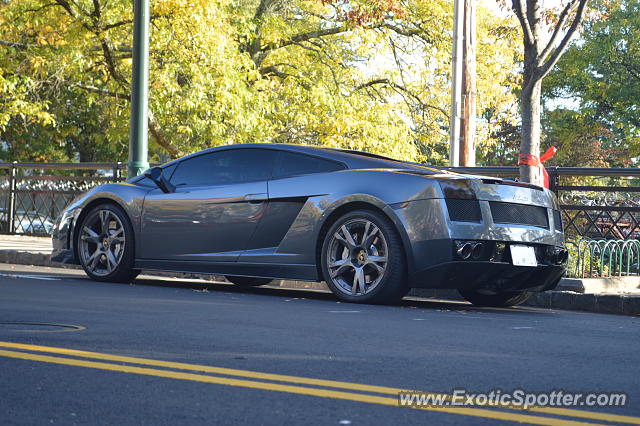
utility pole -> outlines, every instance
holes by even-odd
[[[460,139],[461,98],[462,92],[462,73],[463,69],[462,65],[463,53],[463,27],[464,21],[462,3],[466,0],[454,0],[453,35],[452,75],[451,103],[450,122],[450,136],[449,165],[453,167],[459,166],[460,151],[459,153]]]
[[[134,23],[132,77],[131,110],[131,121],[128,170],[128,179],[136,176],[149,167],[147,154],[148,148],[148,86],[149,52],[149,0],[134,0]]]
[[[475,162],[476,152],[475,147],[476,125],[476,14],[476,0],[464,0],[464,43],[463,54],[464,58],[463,63],[463,101],[462,136],[460,140],[460,165],[467,167],[475,166]]]

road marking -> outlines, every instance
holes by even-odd
[[[337,399],[391,406],[398,406],[398,399],[394,398],[316,388],[312,388],[282,384],[195,374],[148,368],[81,360],[20,352],[0,350],[0,356],[11,358],[82,367],[151,376],[240,387],[282,392],[327,398]],[[497,411],[492,411],[487,409],[460,407],[417,407],[417,409],[509,421],[523,422],[540,425],[555,425],[564,426],[589,424],[578,422]]]
[[[149,359],[124,356],[70,349],[5,342],[0,341],[0,347],[48,353],[135,364],[224,375],[305,385],[317,386],[389,395],[393,394],[394,398],[385,398],[392,400],[393,404],[382,404],[398,406],[397,393],[408,391],[406,389],[301,377],[219,367]],[[530,407],[526,412],[536,412],[546,414],[640,425],[640,418],[636,417],[564,408],[550,407]],[[56,357],[46,357],[52,360],[33,359],[29,357],[41,357],[35,354],[0,350],[0,356],[25,359],[69,365],[75,365],[116,371],[133,372],[139,374],[147,374],[143,372],[118,370],[118,368],[140,368],[128,366],[100,363],[114,368],[103,368],[73,363],[92,363],[88,361]],[[442,411],[454,414],[475,415],[482,417],[488,417],[483,412],[507,414],[515,416],[523,416],[522,414],[508,413],[484,409],[463,407],[419,407],[420,409]],[[551,420],[565,422],[564,420],[523,415],[532,419],[514,421],[523,421],[531,423],[533,418],[538,420],[537,424],[576,424],[574,423],[550,423]],[[301,393],[287,390],[268,388],[268,385],[283,386],[275,383],[255,382],[267,387],[256,387],[262,389],[294,393]],[[382,403],[371,400],[352,399],[343,397],[311,394],[303,392],[304,394],[365,402]],[[523,410],[517,406],[492,407],[514,410]],[[481,410],[483,414],[468,414],[467,410]],[[165,370],[147,369],[141,369],[169,373],[184,374]],[[339,392],[341,394],[353,395],[365,397],[374,396],[368,395]],[[212,378],[211,376],[183,373],[189,376]],[[310,388],[295,386],[288,386],[305,390]],[[420,392],[425,394],[440,395],[434,392]],[[501,417],[489,417],[504,420],[514,420]],[[223,377],[219,380],[238,380]],[[149,374],[164,377],[172,377],[159,374]],[[173,377],[185,380],[193,380],[189,378]],[[233,386],[244,386],[240,384],[229,384]],[[449,400],[452,395],[444,395]],[[220,382],[210,383],[228,384]],[[326,390],[315,388],[319,391]],[[463,408],[463,412],[458,411]]]
[[[337,314],[346,313],[361,313],[361,311],[357,310],[330,310],[329,313],[339,313]]]
[[[0,276],[4,277],[15,278],[37,279],[40,280],[60,280],[61,278],[54,277],[48,276],[37,275],[21,274],[16,274],[0,273]]]

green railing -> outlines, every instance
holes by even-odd
[[[570,254],[567,276],[576,278],[625,276],[640,275],[640,240],[589,240],[567,241]]]

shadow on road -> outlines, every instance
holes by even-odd
[[[140,285],[173,288],[186,288],[200,291],[237,293],[281,297],[289,299],[302,299],[337,302],[337,298],[330,291],[311,289],[300,289],[268,286],[243,288],[230,284],[215,282],[205,282],[192,280],[170,279],[156,279],[144,277],[136,279],[133,285]],[[438,299],[407,297],[401,301],[389,306],[395,306],[407,308],[414,308],[443,311],[466,312],[517,313],[533,313],[537,314],[552,313],[552,311],[538,308],[521,307],[511,308],[500,308],[478,307],[462,301],[453,301]],[[360,304],[348,304],[357,307]]]
[[[131,285],[189,289],[205,292],[219,292],[247,294],[286,298],[287,299],[301,299],[323,301],[334,303],[347,303],[338,301],[334,295],[327,290],[290,288],[265,286],[244,288],[226,283],[197,279],[160,277],[145,275],[141,275]],[[489,308],[477,307],[462,301],[409,297],[392,306],[411,309],[419,309],[454,312],[465,314],[474,312],[478,313],[511,314],[534,314],[538,315],[555,313],[553,310],[520,306],[515,308]],[[81,270],[71,269],[45,268],[22,266],[23,267],[0,268],[7,275],[19,275],[25,277],[30,276],[34,277],[39,276],[60,279],[71,279],[91,282]],[[125,285],[113,283],[100,283],[106,285]],[[355,304],[346,304],[350,306],[363,306]]]

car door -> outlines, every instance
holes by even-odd
[[[159,189],[150,190],[144,201],[141,229],[141,252],[139,258],[179,261],[196,261],[223,262],[236,261],[250,239],[267,208],[268,198],[268,180],[271,175],[276,152],[268,149],[238,148],[211,152],[188,158],[178,164],[170,179],[176,188],[174,193],[164,193]]]
[[[307,250],[309,244],[316,244],[309,239],[313,237],[311,231],[318,219],[313,214],[318,210],[310,207],[306,212],[304,207],[310,197],[321,195],[326,190],[327,174],[347,168],[344,164],[319,157],[298,153],[283,151],[278,156],[272,178],[269,182],[269,204],[263,218],[249,244],[240,257],[240,262],[273,263],[285,263],[293,264],[313,261],[314,250]],[[312,260],[304,257],[312,252]],[[292,226],[296,220],[298,225],[292,230]]]

